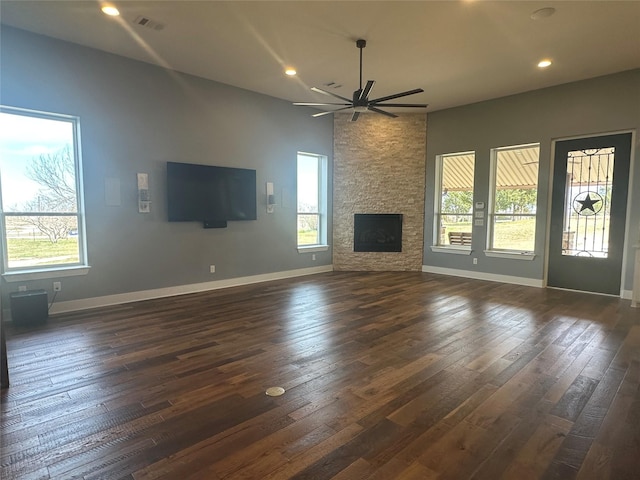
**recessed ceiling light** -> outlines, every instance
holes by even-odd
[[[120,14],[119,10],[114,6],[109,4],[106,4],[101,7],[102,12],[110,16],[119,16]]]
[[[540,68],[545,68],[549,67],[552,63],[552,61],[548,59],[543,59],[545,60],[542,60],[536,65]]]
[[[545,8],[539,9],[533,12],[530,16],[530,18],[534,20],[538,20],[550,17],[551,16],[555,13],[556,9],[551,7],[547,7]]]
[[[295,69],[293,68],[288,68],[285,70],[285,74],[289,76],[295,76],[297,73]]]

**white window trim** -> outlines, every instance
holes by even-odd
[[[532,252],[528,251],[510,250],[484,250],[484,252],[487,257],[502,258],[514,260],[525,260],[530,261],[536,259],[536,254]]]
[[[11,283],[35,280],[40,280],[45,279],[87,275],[92,267],[88,266],[75,266],[69,267],[63,266],[58,268],[42,269],[36,269],[17,271],[13,271],[5,273],[2,276],[6,282]]]
[[[494,211],[495,205],[497,173],[497,155],[498,151],[515,150],[522,148],[537,146],[539,149],[540,145],[539,141],[530,143],[512,146],[492,148],[490,154],[490,175],[489,194],[487,226],[486,231],[487,235],[486,242],[487,248],[484,252],[486,256],[498,258],[504,258],[522,260],[533,260],[536,256],[535,252],[525,250],[511,249],[496,249],[492,248],[493,244],[494,226],[494,219],[496,215]],[[537,218],[537,208],[535,214],[515,214],[512,216],[532,216]],[[496,214],[500,216],[508,216],[511,214]],[[535,245],[535,237],[534,239],[534,247]]]
[[[446,245],[434,245],[430,247],[433,252],[450,254],[465,255],[471,255],[472,251],[471,247],[466,246]]]
[[[475,150],[468,151],[442,154],[436,156],[436,170],[435,175],[436,183],[434,203],[433,234],[431,250],[435,252],[446,253],[453,253],[464,254],[457,251],[459,250],[469,250],[469,255],[471,252],[470,247],[463,247],[444,245],[440,245],[440,227],[442,200],[442,186],[443,164],[443,160],[448,157],[466,155],[474,155],[474,181],[475,179]],[[469,215],[473,224],[473,214],[469,214]]]
[[[297,224],[297,216],[305,214],[318,215],[318,230],[319,243],[307,245],[298,245],[296,239],[297,249],[298,253],[311,253],[325,251],[329,250],[328,233],[328,221],[327,217],[328,205],[328,157],[325,155],[313,153],[298,151],[296,157],[296,173],[297,171],[297,160],[298,156],[303,155],[314,157],[318,160],[318,212],[298,212],[297,203],[297,192],[298,186],[296,183],[296,226]]]
[[[297,251],[298,249],[298,253],[312,253],[326,251],[329,249],[329,245],[323,244],[317,244],[319,245],[299,246],[298,245]]]
[[[86,275],[90,268],[88,264],[84,200],[84,194],[80,139],[81,135],[79,117],[71,115],[61,114],[0,105],[0,111],[32,117],[56,120],[65,120],[71,122],[73,126],[73,145],[75,174],[78,230],[82,232],[79,239],[79,262],[71,264],[48,264],[41,267],[9,268],[7,264],[7,249],[4,222],[4,214],[0,216],[0,223],[1,229],[0,242],[5,253],[2,260],[3,278],[8,282],[13,282],[82,275]],[[0,208],[3,200],[0,197]]]

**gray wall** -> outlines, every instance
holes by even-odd
[[[290,270],[331,264],[332,251],[315,252],[316,260],[309,254],[298,254],[296,247],[296,154],[297,150],[327,155],[331,161],[333,145],[333,125],[331,117],[311,118],[310,110],[293,106],[288,102],[210,81],[165,70],[151,65],[2,26],[0,100],[5,105],[80,116],[89,262],[92,268],[86,277],[63,278],[63,289],[56,301],[72,300]],[[168,223],[165,197],[166,161],[199,163],[255,169],[257,173],[258,221],[230,222],[228,228],[205,230],[199,223]],[[140,214],[137,210],[136,172],[148,172],[152,214]],[[105,178],[118,178],[121,185],[121,207],[106,206],[105,198]],[[274,214],[266,214],[265,184],[268,180],[274,182],[278,205]],[[52,279],[20,283],[51,291]],[[19,284],[2,282],[3,293],[16,290]],[[209,264],[216,264],[216,274],[209,274]]]
[[[270,273],[331,264],[332,251],[316,252],[316,262],[307,254],[297,254],[295,235],[295,163],[298,150],[333,156],[333,123],[331,117],[311,118],[309,112],[280,100],[97,51],[2,26],[0,101],[5,105],[78,115],[81,119],[89,259],[92,269],[86,277],[63,278],[63,290],[57,300],[64,301]],[[476,150],[476,201],[488,201],[489,151],[494,147],[534,142],[541,143],[539,212],[547,212],[551,141],[556,138],[640,128],[640,70],[637,70],[428,114],[427,136],[424,265],[540,279],[544,278],[544,244],[546,240],[546,216],[539,215],[536,244],[539,256],[532,262],[483,257],[485,228],[475,230],[473,247],[481,261],[474,267],[470,257],[432,253],[435,156],[442,153]],[[204,163],[257,169],[258,221],[230,223],[227,229],[205,230],[197,223],[168,223],[165,216],[165,161]],[[640,149],[635,145],[631,221],[627,229],[629,247],[624,289],[631,290],[633,245],[637,241],[640,218]],[[137,213],[136,172],[147,172],[150,176],[152,214]],[[121,181],[122,205],[116,208],[105,205],[105,178],[117,178]],[[264,183],[274,181],[278,204],[275,215],[267,215],[264,206]],[[51,280],[24,282],[31,288],[51,289]],[[3,299],[19,285],[2,282]],[[218,270],[213,276],[207,269],[213,263]],[[328,238],[333,237],[330,218]]]
[[[640,69],[540,90],[432,113],[428,116],[425,214],[425,238],[424,261],[425,265],[536,279],[544,279],[544,258],[547,218],[552,140],[566,137],[587,135],[626,130],[640,130]],[[473,256],[468,256],[435,253],[429,248],[433,238],[433,222],[436,155],[474,150],[476,154],[476,174],[474,190],[475,201],[488,202],[490,148],[529,143],[540,142],[538,206],[539,215],[536,225],[536,258],[532,261],[523,261],[484,257],[486,227],[474,227]],[[640,217],[640,152],[637,135],[633,161],[633,189],[631,193],[631,220],[627,227],[628,248],[624,289],[631,291],[634,253],[633,244],[637,243]],[[478,256],[478,265],[471,265],[474,256]]]

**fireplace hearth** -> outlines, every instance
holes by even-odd
[[[354,214],[354,252],[402,252],[402,214]]]

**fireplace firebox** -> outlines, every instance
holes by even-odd
[[[354,252],[402,252],[402,214],[354,214]]]

